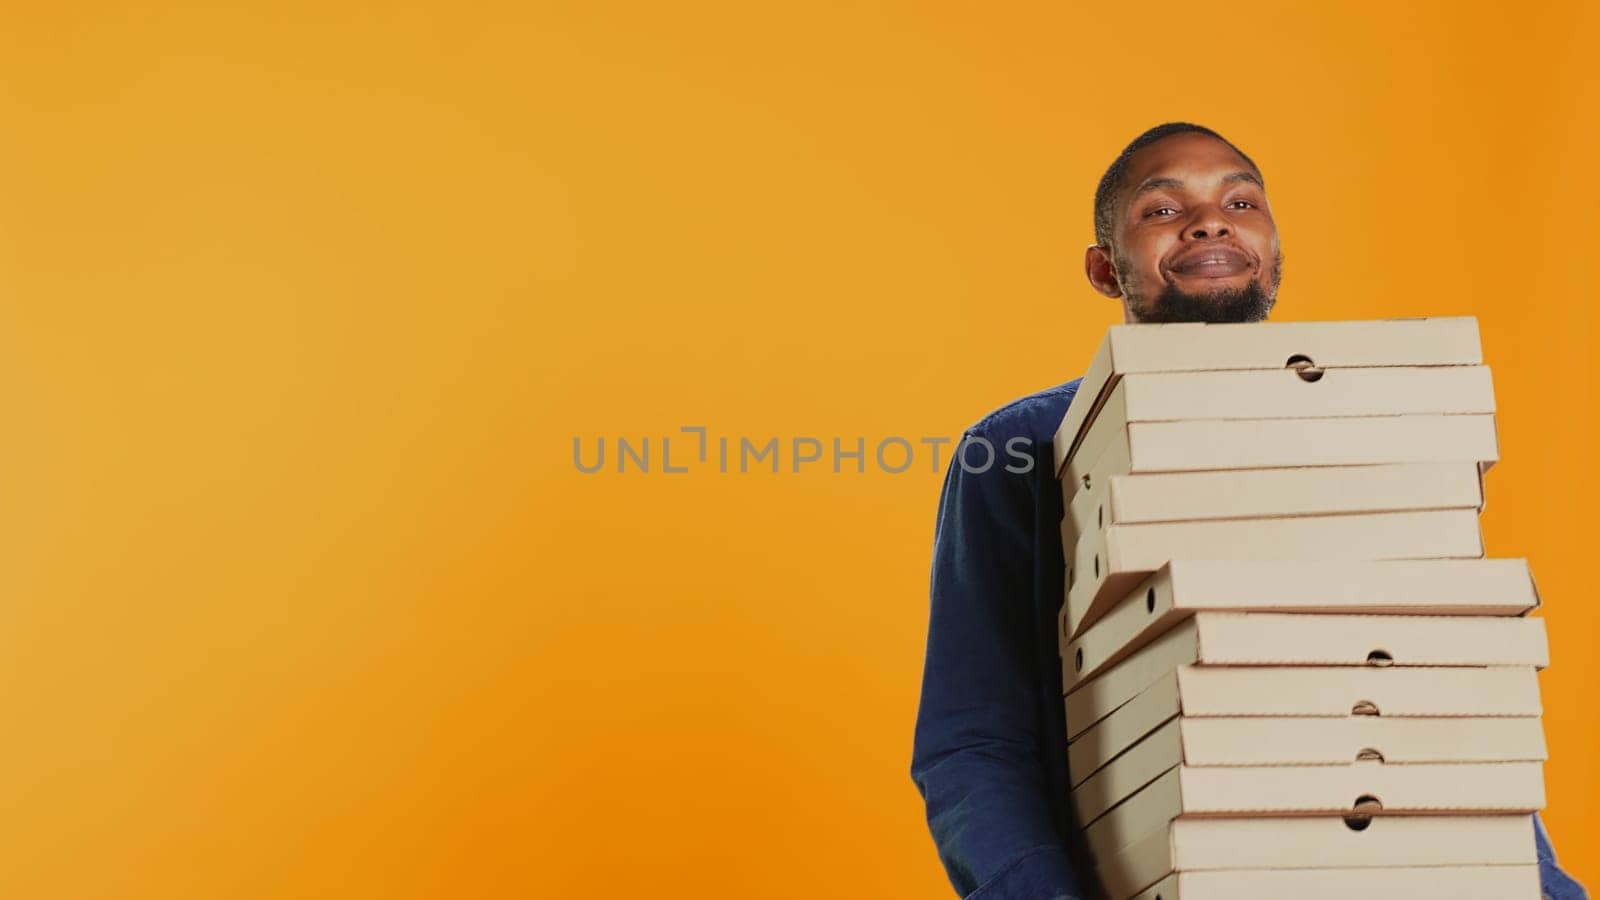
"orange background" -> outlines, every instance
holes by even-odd
[[[1600,85],[1589,53],[1600,41],[1594,4],[1443,4],[999,4],[215,4],[9,9],[0,42],[0,566],[0,894],[9,897],[940,897],[948,894],[907,768],[922,656],[931,532],[939,485],[923,446],[911,471],[834,474],[825,462],[783,474],[660,474],[659,437],[699,424],[721,436],[953,437],[992,406],[1079,374],[1119,307],[1091,292],[1079,274],[1094,181],[1125,140],[1167,118],[1205,122],[1240,143],[1264,168],[1288,263],[1277,319],[1476,314],[1499,392],[1504,461],[1492,473],[1485,525],[1492,554],[1531,556],[1547,606],[1554,664],[1544,676],[1551,831],[1570,871],[1599,887],[1600,788],[1595,763],[1598,612],[1592,597],[1597,291],[1600,280]],[[652,473],[578,473],[571,441],[652,437]]]

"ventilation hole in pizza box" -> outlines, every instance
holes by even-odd
[[[1367,664],[1379,667],[1387,667],[1393,665],[1394,660],[1391,654],[1384,650],[1380,649],[1376,649],[1368,653],[1366,660]]]
[[[1103,504],[1097,510],[1097,527],[1104,527]]]
[[[1069,588],[1075,583],[1075,569],[1069,567],[1067,571],[1067,584]]]
[[[1380,711],[1377,705],[1369,700],[1362,700],[1354,704],[1351,711],[1351,715],[1358,716],[1376,716],[1380,715]]]
[[[1081,672],[1083,668],[1084,662],[1083,651],[1081,647],[1075,650],[1074,661],[1076,670]]]
[[[1146,602],[1147,612],[1153,614],[1156,604],[1156,594],[1153,587],[1147,590]]]
[[[1381,763],[1385,761],[1383,754],[1375,748],[1362,748],[1356,755],[1355,759],[1359,762],[1373,761]]]
[[[1295,370],[1299,377],[1306,382],[1315,382],[1323,378],[1324,370],[1316,366],[1310,357],[1300,354],[1289,356],[1285,367]]]
[[[1094,558],[1094,576],[1098,578],[1100,574],[1100,561],[1097,554]]]
[[[1090,474],[1085,473],[1082,477],[1082,484],[1085,490],[1091,488],[1091,478]]]
[[[1371,816],[1348,815],[1343,817],[1343,821],[1349,829],[1358,832],[1366,830],[1370,825],[1372,820]]]
[[[1383,806],[1381,802],[1377,797],[1370,795],[1363,795],[1358,797],[1352,807],[1352,813],[1344,816],[1344,822],[1351,830],[1362,831],[1370,826],[1374,813],[1382,810]]]

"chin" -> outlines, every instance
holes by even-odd
[[[1228,323],[1254,322],[1264,320],[1275,304],[1275,291],[1269,291],[1258,280],[1252,278],[1233,283],[1216,279],[1206,279],[1210,284],[1187,290],[1175,284],[1169,285],[1159,296],[1142,300],[1133,306],[1135,321],[1150,323],[1193,322]]]

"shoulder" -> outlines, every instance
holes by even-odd
[[[1045,442],[1052,439],[1081,382],[1079,378],[1014,400],[988,413],[967,429],[967,433],[994,441],[1003,441],[1016,437],[1025,437],[1036,442]]]

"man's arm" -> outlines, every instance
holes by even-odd
[[[964,471],[957,453],[948,470],[938,509],[931,581],[931,610],[920,706],[916,726],[911,773],[925,800],[928,823],[955,890],[968,898],[1079,898],[1079,884],[1052,823],[1044,769],[1039,758],[1039,705],[1031,612],[1033,581],[1033,499],[1027,477],[1008,472],[999,464],[982,473]]]
[[[1586,890],[1560,868],[1540,816],[1535,814],[1536,851],[1540,872],[1542,894],[1545,900],[1587,900]]]

